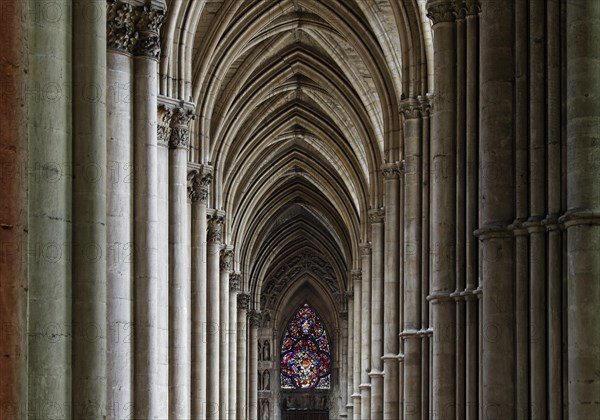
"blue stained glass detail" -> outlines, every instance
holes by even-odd
[[[324,326],[310,305],[306,304],[297,310],[287,327],[286,333],[282,342],[280,370],[281,374],[281,387],[285,389],[308,389],[312,388],[323,389],[330,389],[331,358],[329,342]]]

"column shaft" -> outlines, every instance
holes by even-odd
[[[361,270],[354,270],[352,273],[354,298],[353,301],[354,312],[353,339],[353,359],[354,361],[352,366],[353,382],[352,394],[353,408],[353,420],[360,420],[361,410],[361,406],[360,391],[359,387],[361,382],[361,353],[362,333],[361,329],[362,307],[362,289],[361,285],[362,279],[362,274]]]
[[[108,89],[107,102],[107,262],[107,414],[109,419],[123,419],[133,414],[133,365],[131,356],[133,349],[133,262],[131,255],[133,248],[132,222],[133,218],[133,183],[131,182],[133,173],[133,102],[127,99],[133,97],[133,60],[130,55],[119,51],[116,45],[121,45],[125,37],[117,36],[111,30],[117,14],[125,13],[130,25],[130,32],[125,35],[130,36],[133,31],[133,7],[125,3],[112,3],[107,10],[108,16],[107,87]]]
[[[369,212],[371,224],[372,234],[371,287],[371,362],[369,375],[371,379],[371,420],[378,420],[383,418],[383,365],[381,357],[383,356],[383,324],[384,302],[384,286],[383,282],[384,268],[384,213],[383,209],[376,209]]]
[[[371,285],[371,246],[369,242],[361,245],[362,257],[362,286],[361,343],[361,382],[359,386],[361,395],[361,419],[370,419],[371,401],[370,395],[371,389],[369,374],[371,363]]]
[[[72,391],[72,412],[74,417],[101,418],[106,417],[106,267],[106,192],[107,181],[106,177],[107,159],[106,124],[106,5],[104,1],[87,2],[76,0],[72,12],[73,28],[73,165],[75,172],[73,184],[73,304]],[[97,90],[92,101],[87,90],[91,85]],[[90,18],[90,9],[94,9],[94,18]]]
[[[182,108],[175,108],[171,123],[172,127],[169,145],[169,178],[169,209],[168,213],[169,239],[169,347],[169,417],[174,418],[189,418],[191,414],[190,400],[191,394],[191,286],[188,276],[188,272],[186,234],[188,230],[187,201],[187,150],[189,142],[189,135],[187,126],[192,114]]]
[[[220,266],[220,290],[219,305],[220,309],[219,320],[219,336],[220,340],[219,349],[219,358],[220,382],[219,399],[220,403],[219,407],[220,419],[228,419],[230,385],[228,380],[229,376],[229,309],[230,281],[229,277],[232,266],[233,254],[230,249],[224,249],[221,251]]]
[[[431,269],[431,282],[430,299],[432,304],[433,344],[433,419],[454,418],[456,403],[456,342],[455,305],[449,294],[455,290],[456,267],[455,260],[456,210],[456,150],[456,62],[456,26],[453,3],[446,1],[428,1],[428,16],[433,20],[434,42],[434,71],[435,79],[432,123],[431,158],[430,168],[431,174],[431,243],[430,247]]]
[[[422,325],[421,317],[422,313],[421,303],[422,299],[421,259],[422,219],[421,193],[422,177],[422,138],[421,109],[420,105],[414,101],[406,101],[402,108],[404,116],[404,134],[405,154],[404,177],[404,235],[403,239],[404,247],[403,270],[405,280],[403,298],[404,304],[403,309],[404,313],[402,330],[404,375],[403,398],[403,415],[405,419],[421,419],[421,391],[422,357],[421,352],[422,338],[417,334]]]
[[[134,210],[135,266],[134,317],[135,321],[134,362],[135,413],[137,418],[163,418],[168,416],[168,405],[160,393],[159,332],[159,267],[158,242],[159,236],[158,189],[157,128],[157,59],[160,52],[158,32],[164,16],[164,11],[155,9],[140,10],[138,25],[140,32],[140,38],[134,65],[135,78],[134,129],[136,142],[134,142],[135,182]]]
[[[229,349],[229,400],[228,404],[229,410],[228,419],[233,420],[237,419],[237,409],[236,405],[237,399],[237,352],[238,348],[237,337],[238,324],[237,320],[238,306],[238,295],[241,275],[238,273],[231,273],[230,278],[229,325],[228,343]]]
[[[221,232],[222,218],[217,215],[209,219],[209,224],[207,238],[207,324],[206,332],[207,342],[207,405],[206,410],[207,418],[214,419],[219,419],[220,397],[220,308],[220,264]]]
[[[600,182],[600,148],[597,143],[600,130],[600,77],[600,1],[571,0],[566,3],[566,54],[567,72],[566,76],[567,144],[567,213],[562,219],[567,231],[567,301],[568,383],[568,418],[573,419],[583,419],[600,418],[600,381],[597,374],[600,370],[600,329],[589,327],[600,325],[600,260],[597,253],[600,248]]]
[[[249,366],[248,364],[249,370],[248,375],[249,379],[248,384],[248,420],[258,420],[258,338],[258,326],[259,328],[261,314],[257,311],[250,311],[249,316],[250,331],[249,338]]]
[[[192,417],[198,419],[205,419],[206,412],[207,338],[207,231],[208,227],[207,218],[207,202],[210,184],[212,176],[208,168],[202,168],[202,170],[194,174],[190,193],[192,204],[192,258],[191,262],[192,274],[191,294],[192,304],[192,340],[191,409]]]
[[[237,353],[237,397],[236,418],[242,420],[247,419],[247,383],[248,379],[247,374],[247,351],[249,343],[247,332],[247,311],[250,299],[250,295],[246,293],[241,293],[238,297],[238,302],[237,321],[238,325],[237,344],[238,348]]]
[[[500,418],[515,417],[515,377],[513,369],[505,369],[515,363],[513,330],[514,326],[514,254],[512,233],[506,228],[514,219],[515,200],[513,159],[514,153],[514,98],[513,94],[514,74],[513,23],[515,2],[508,0],[486,2],[482,8],[481,57],[481,96],[480,117],[481,137],[480,146],[481,228],[477,231],[481,244],[482,260],[481,264],[482,308],[482,398],[481,404],[483,418],[494,416]]]
[[[351,275],[348,288],[351,289],[346,293],[347,299],[347,320],[346,361],[345,365],[346,369],[344,376],[346,382],[345,391],[346,389],[345,403],[347,411],[347,419],[353,419],[353,403],[352,399],[354,379],[354,318],[353,278]]]

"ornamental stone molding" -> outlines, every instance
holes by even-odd
[[[126,53],[132,53],[139,36],[136,30],[135,23],[136,16],[134,8],[131,4],[115,0],[107,0],[107,48]]]
[[[446,1],[446,2],[430,4],[427,5],[427,17],[431,20],[433,25],[445,22],[454,22],[456,18],[456,9],[455,5],[451,2]]]
[[[160,37],[159,32],[166,15],[164,10],[151,7],[146,5],[135,9],[137,17],[136,25],[136,29],[139,34],[139,38],[134,51],[135,55],[148,57],[157,61],[160,56]]]
[[[389,180],[399,179],[401,175],[402,169],[402,162],[394,162],[392,163],[387,163],[383,164],[381,168],[384,179]]]
[[[226,272],[231,272],[232,270],[233,265],[234,251],[230,249],[223,249],[220,253],[220,270]]]
[[[383,208],[378,208],[380,209],[373,209],[369,210],[368,215],[369,219],[372,224],[383,223],[384,221],[385,216],[385,212]]]
[[[250,302],[250,294],[246,293],[239,293],[237,299],[237,305],[239,310],[248,310]]]

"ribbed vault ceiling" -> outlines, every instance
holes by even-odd
[[[211,200],[214,208],[226,210],[226,242],[235,246],[238,266],[257,300],[264,286],[280,291],[296,278],[289,274],[312,276],[333,294],[346,289],[347,274],[358,257],[358,244],[369,237],[363,224],[368,210],[382,206],[380,169],[382,162],[401,160],[399,106],[401,96],[414,94],[410,80],[420,78],[414,65],[403,70],[402,40],[411,38],[403,30],[402,19],[418,10],[416,4],[384,0],[171,0],[167,6],[172,12],[166,26],[168,41],[163,43],[161,92],[166,95],[181,97],[196,104],[192,160],[211,164],[215,169]],[[299,272],[293,268],[294,261],[304,264]]]

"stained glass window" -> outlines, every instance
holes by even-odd
[[[330,382],[331,360],[329,343],[324,326],[313,309],[307,304],[297,310],[289,323],[283,340],[281,352],[281,387],[285,389],[308,389],[312,388],[323,389],[330,389]]]

